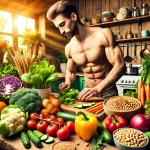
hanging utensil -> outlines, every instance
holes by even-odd
[[[127,56],[123,59],[127,62],[131,62],[132,61],[132,57],[129,56],[129,45],[127,45]]]
[[[132,58],[132,60],[136,61],[137,57],[136,56],[136,44],[134,44],[134,54]]]
[[[147,44],[145,42],[144,47],[144,48],[145,49],[141,50],[140,54],[141,58],[145,59],[144,58],[145,56],[149,54],[150,54],[150,50],[148,49],[147,48]]]

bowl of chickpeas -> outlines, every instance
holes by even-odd
[[[141,131],[133,128],[127,127],[123,127],[125,128],[120,128],[114,131],[113,134],[113,139],[115,144],[119,149],[124,150],[146,150],[147,147],[149,143],[149,138]]]
[[[132,97],[126,96],[113,96],[113,97],[106,99],[103,104],[104,108],[104,112],[109,116],[110,115],[117,115],[121,116],[128,121],[130,121],[131,118],[135,115],[139,113],[141,113],[142,110],[141,103],[138,99]]]

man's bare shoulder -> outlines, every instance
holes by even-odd
[[[65,53],[68,59],[69,57],[70,59],[70,55],[73,43],[72,42],[71,40],[65,47]]]

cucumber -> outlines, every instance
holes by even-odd
[[[52,143],[54,140],[54,138],[50,136],[49,135],[48,140],[47,138],[44,142],[48,144]]]
[[[32,131],[31,130],[27,130],[27,134],[30,139],[36,147],[41,147],[42,146],[40,138]]]
[[[56,115],[57,118],[61,118],[65,120],[66,121],[70,121],[68,120],[72,121],[76,121],[75,120],[77,116],[78,115],[72,114],[74,113],[62,112],[57,112]]]
[[[48,139],[48,135],[46,134],[45,134],[40,138],[42,142],[43,141],[44,141]]]
[[[33,131],[40,139],[44,134],[43,133],[37,130],[33,130]]]
[[[74,106],[74,108],[82,109],[83,107],[83,105],[82,104]]]
[[[95,102],[93,102],[91,103],[83,104],[83,108],[87,108],[92,106],[95,105]]]
[[[22,143],[25,148],[30,148],[31,146],[30,140],[26,133],[27,132],[22,131],[24,132],[21,132],[20,136]]]
[[[110,135],[110,133],[99,121],[97,125],[97,130],[98,134],[102,134],[105,142],[110,144],[113,143],[113,138],[111,133]]]

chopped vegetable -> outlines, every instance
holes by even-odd
[[[1,111],[0,129],[0,133],[4,136],[11,136],[19,132],[24,129],[24,127],[26,123],[26,115],[24,111],[21,109],[17,107],[19,106],[14,105],[10,105],[8,106]]]
[[[58,100],[59,100],[61,104],[71,105],[75,103],[78,99],[78,97],[79,91],[76,89],[66,89],[63,91],[59,92],[60,96],[59,94]]]

